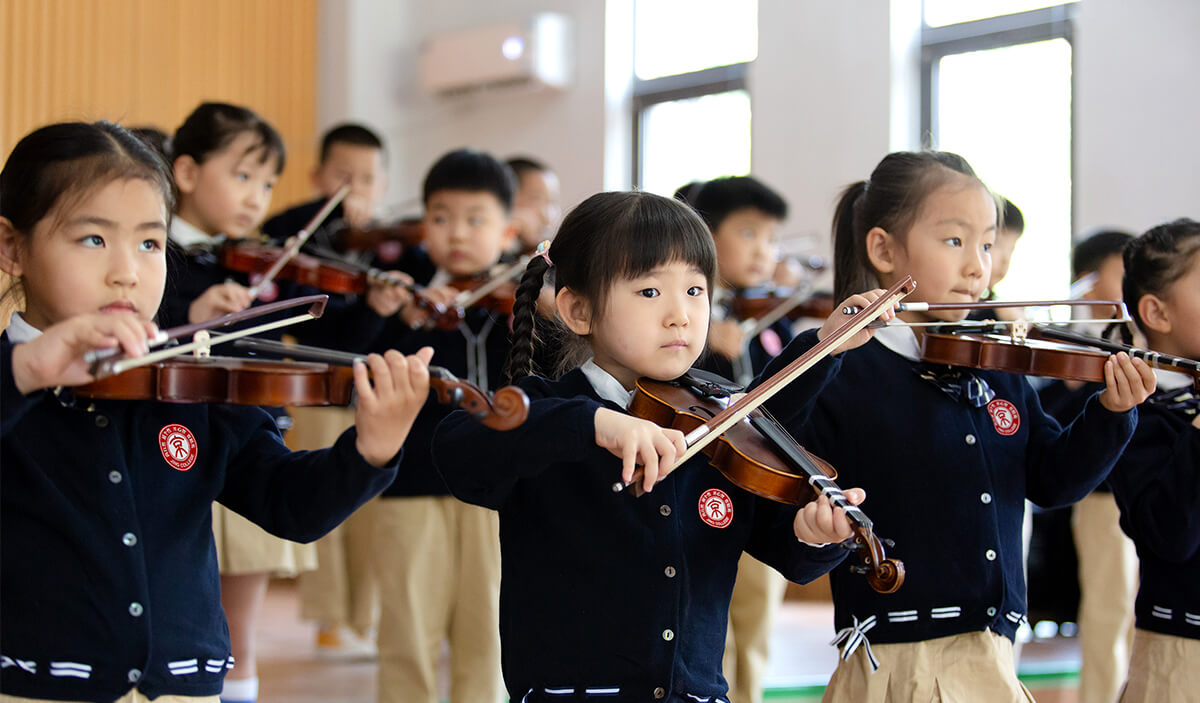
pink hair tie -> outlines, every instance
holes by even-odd
[[[553,267],[553,263],[549,256],[548,251],[550,244],[550,240],[544,240],[536,247],[535,255],[542,257],[545,261],[548,267]]]

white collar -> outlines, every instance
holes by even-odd
[[[628,408],[634,395],[634,391],[625,389],[617,379],[596,364],[594,358],[590,358],[579,367],[597,394],[603,399],[614,403],[624,408]]]
[[[40,336],[42,332],[25,321],[20,312],[13,312],[9,326],[6,328],[10,341],[15,344],[28,342]]]
[[[171,221],[168,239],[185,249],[196,245],[213,246],[221,241],[224,235],[211,236],[178,216],[174,216]]]
[[[898,326],[886,326],[876,330],[874,338],[887,348],[911,361],[920,361],[920,349],[915,335],[911,327],[896,325]]]
[[[1157,389],[1161,391],[1169,391],[1187,387],[1193,385],[1193,380],[1190,375],[1179,372],[1163,369],[1155,368],[1153,371],[1157,380]]]

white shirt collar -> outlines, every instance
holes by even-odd
[[[25,321],[20,312],[13,312],[10,323],[6,330],[8,334],[10,341],[15,344],[28,342],[40,336],[42,332]]]
[[[1191,386],[1193,383],[1193,379],[1190,375],[1179,372],[1156,368],[1153,371],[1157,380],[1157,390],[1162,391],[1169,391]]]
[[[580,368],[597,394],[603,399],[614,403],[624,408],[628,408],[634,395],[634,391],[625,389],[617,379],[596,364],[593,358],[589,358]]]
[[[171,221],[169,236],[169,240],[186,249],[196,245],[212,246],[220,242],[223,236],[211,236],[178,216],[174,216]]]
[[[905,326],[890,327],[886,326],[876,330],[874,337],[887,348],[911,361],[920,361],[920,348],[912,328]]]

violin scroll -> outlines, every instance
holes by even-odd
[[[863,562],[862,566],[850,567],[853,572],[865,574],[868,585],[877,592],[884,594],[894,593],[901,587],[905,578],[905,570],[903,562],[886,556],[883,541],[878,538],[870,526],[855,525],[855,536],[847,547],[859,554]]]
[[[465,410],[487,427],[502,431],[510,430],[522,424],[527,416],[529,408],[529,399],[522,390],[514,386],[507,386],[496,391],[490,401],[486,394],[477,387],[462,381],[448,371],[439,367],[431,367],[430,386],[437,391],[439,402]]]

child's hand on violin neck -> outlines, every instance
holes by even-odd
[[[677,430],[660,427],[652,422],[601,407],[596,413],[594,422],[596,444],[622,459],[622,479],[626,484],[632,481],[636,466],[640,464],[643,469],[643,490],[649,493],[655,484],[672,471],[677,458],[687,451],[683,433]]]
[[[1106,389],[1100,394],[1100,402],[1108,410],[1115,413],[1126,412],[1147,399],[1156,390],[1156,378],[1151,369],[1143,360],[1129,357],[1125,352],[1111,355],[1105,363],[1104,370]]]
[[[415,419],[426,401],[429,390],[429,363],[433,355],[432,347],[424,347],[415,354],[407,357],[394,350],[387,351],[384,355],[370,354],[365,363],[354,364],[355,387],[358,397],[356,414],[357,448],[366,461],[376,466],[382,466],[392,459],[400,449]]]
[[[79,315],[53,325],[46,329],[42,335],[26,343],[15,345],[13,352],[13,379],[16,386],[23,394],[49,387],[82,385],[94,380],[83,357],[89,351],[119,346],[128,357],[135,357],[147,354],[147,341],[156,335],[158,330],[154,323],[140,318],[132,312],[110,312]]]
[[[797,539],[811,545],[821,545],[843,541],[853,536],[852,528],[843,508],[832,506],[827,497],[823,493],[815,500],[808,503],[799,510],[794,521],[794,531]],[[853,505],[860,505],[865,499],[865,490],[858,488],[852,488],[844,491],[847,501]]]
[[[405,305],[400,311],[400,315],[405,324],[414,329],[426,326],[432,319],[438,307],[444,309],[452,306],[460,293],[460,291],[448,285],[433,287],[428,287],[422,290],[420,304]]]
[[[389,271],[382,274],[385,278],[396,282],[396,284],[389,283],[385,280],[373,280],[369,283],[366,295],[366,304],[380,316],[385,318],[397,313],[408,304],[412,302],[413,296],[410,288],[413,284],[413,279],[406,274],[396,271]]]
[[[834,307],[834,312],[827,318],[822,326],[818,331],[818,339],[823,340],[835,332],[853,316],[842,312],[843,308],[852,307],[858,309],[866,307],[881,297],[886,291],[882,289],[877,289],[859,294],[853,295]],[[832,351],[835,355],[862,345],[869,341],[874,333],[874,329],[862,329]],[[895,310],[886,310],[879,316],[879,320],[885,322],[892,320],[895,316]]]
[[[249,288],[236,283],[228,282],[211,286],[198,298],[190,304],[188,311],[188,322],[193,323],[203,322],[227,314],[239,312],[249,307],[253,301],[250,296]]]

